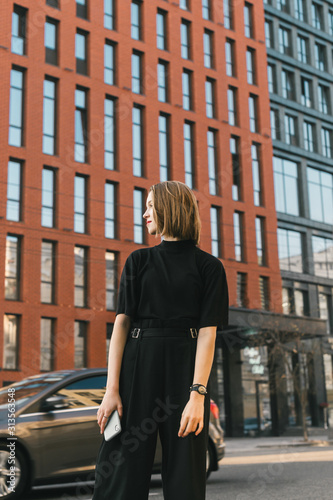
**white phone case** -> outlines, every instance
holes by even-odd
[[[104,437],[106,441],[107,441],[111,440],[114,436],[121,432],[121,424],[119,414],[117,410],[114,410],[112,414],[110,416],[106,424],[104,431]]]

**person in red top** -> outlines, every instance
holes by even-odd
[[[151,186],[148,196],[144,216],[149,234],[162,236],[162,242],[154,247],[137,249],[128,256],[121,276],[114,328],[110,343],[106,392],[97,413],[98,424],[102,434],[108,417],[116,408],[121,416],[122,431],[110,441],[102,440],[96,463],[93,500],[147,500],[158,433],[162,444],[162,479],[164,500],[204,500],[206,489],[206,455],[210,409],[209,380],[215,349],[216,330],[228,325],[228,289],[225,271],[221,261],[198,247],[201,227],[196,198],[188,186],[178,181],[167,181]]]

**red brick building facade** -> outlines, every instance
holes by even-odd
[[[202,221],[201,249],[218,254],[225,266],[230,290],[231,322],[238,317],[237,308],[281,313],[281,287],[276,232],[277,226],[274,199],[263,3],[224,0],[177,2],[158,0],[130,1],[12,0],[0,5],[1,98],[0,149],[0,229],[0,273],[5,283],[0,292],[1,315],[0,332],[1,385],[47,369],[102,366],[106,365],[107,337],[114,319],[115,292],[126,256],[140,246],[158,244],[159,240],[144,235],[142,244],[134,241],[135,228],[138,242],[145,231],[140,225],[140,206],[133,211],[134,189],[143,202],[150,185],[164,178],[185,182],[189,179],[197,197]],[[114,264],[106,281],[106,251]],[[231,155],[230,138],[239,151]],[[214,143],[208,152],[207,132]],[[167,154],[161,154],[163,140],[167,146]],[[238,233],[234,227],[240,220],[241,228]],[[192,134],[186,143],[186,131]],[[161,131],[164,122],[168,132]],[[110,127],[106,138],[106,123]],[[109,295],[110,307],[105,307]]]

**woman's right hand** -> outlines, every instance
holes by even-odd
[[[119,414],[120,418],[122,417],[122,409],[123,411],[122,403],[119,392],[112,392],[106,391],[101,404],[97,412],[97,421],[100,428],[100,433],[103,434],[109,416],[111,415],[113,411],[117,409]],[[103,417],[106,416],[107,418]]]

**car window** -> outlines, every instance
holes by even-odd
[[[0,393],[0,408],[4,408],[7,407],[8,401],[8,394],[10,394],[11,390],[15,389],[14,395],[15,399],[16,408],[17,408],[26,402],[30,398],[34,396],[51,385],[56,381],[60,380],[66,376],[66,372],[52,376],[46,375],[31,376],[23,380],[1,388]]]
[[[101,404],[105,391],[107,378],[107,374],[101,375],[86,377],[68,384],[51,395],[54,396],[63,396],[69,404],[68,408],[81,408],[87,406],[97,406]]]

